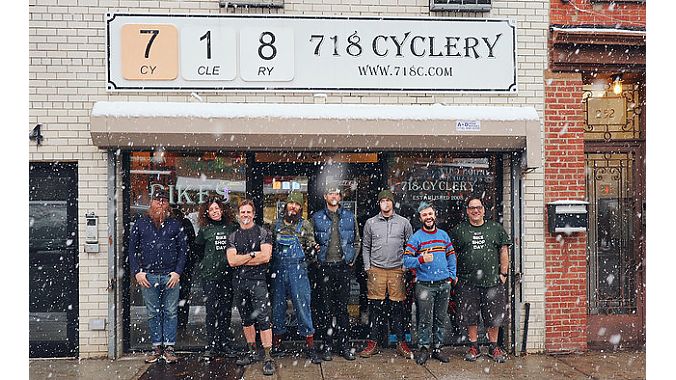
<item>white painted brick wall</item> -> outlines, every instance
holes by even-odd
[[[107,237],[106,152],[92,145],[88,129],[89,115],[93,102],[106,100],[123,101],[190,101],[188,94],[107,94],[105,90],[105,12],[168,13],[256,13],[399,16],[429,17],[510,18],[517,20],[519,93],[515,95],[447,95],[416,93],[329,94],[325,98],[304,94],[229,93],[200,95],[208,102],[240,102],[420,104],[443,103],[455,105],[493,105],[534,106],[542,119],[544,104],[543,72],[547,64],[548,0],[494,1],[490,13],[466,12],[429,12],[427,0],[286,0],[284,9],[219,9],[216,0],[193,1],[49,0],[29,0],[30,102],[28,129],[41,122],[45,139],[40,147],[30,144],[30,160],[35,161],[70,161],[78,163],[79,190],[80,346],[80,357],[106,356],[108,348],[107,331],[90,331],[88,325],[91,318],[107,317],[108,242]],[[526,301],[532,304],[528,350],[542,350],[544,346],[544,298],[543,177],[542,168],[526,175],[525,197],[526,227],[524,234],[524,292]],[[84,254],[84,214],[90,210],[99,215],[100,254]]]

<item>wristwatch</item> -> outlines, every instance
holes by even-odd
[[[250,258],[255,258],[256,254],[256,252],[254,251],[253,251],[248,254],[252,257]]]

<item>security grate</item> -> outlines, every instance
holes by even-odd
[[[430,0],[430,11],[480,11],[484,12],[486,11],[490,11],[491,7],[491,0]]]

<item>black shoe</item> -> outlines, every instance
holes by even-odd
[[[353,350],[349,348],[347,348],[342,350],[341,355],[345,360],[352,361],[356,359],[356,356]]]
[[[314,364],[321,364],[322,360],[317,352],[314,348],[306,348],[305,350],[307,358],[310,359],[311,363]]]
[[[276,358],[286,356],[287,354],[286,350],[283,349],[279,346],[273,346],[270,351],[270,354],[271,356]]]
[[[264,361],[262,369],[264,375],[269,376],[273,375],[275,371],[275,365],[273,360],[272,359],[268,359]]]
[[[214,350],[212,348],[208,348],[207,350],[203,352],[201,356],[201,360],[208,361],[212,360],[214,358],[215,354]]]
[[[252,351],[247,351],[235,362],[239,366],[244,366],[249,365],[255,361],[256,361],[256,353]]]
[[[443,363],[448,363],[449,361],[449,357],[442,352],[441,349],[434,349],[432,353],[432,358],[436,359]]]
[[[416,363],[420,365],[424,365],[427,361],[429,359],[430,355],[429,351],[425,348],[421,348],[421,349],[417,356],[416,357]]]
[[[231,346],[228,345],[219,351],[220,355],[221,353],[224,357],[232,359],[233,358],[237,358],[238,355],[236,350],[231,347]]]
[[[326,361],[332,361],[332,353],[330,348],[328,347],[324,347],[320,354],[321,360]]]

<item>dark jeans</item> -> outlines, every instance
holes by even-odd
[[[444,330],[448,321],[448,314],[447,310],[449,302],[450,284],[447,280],[426,283],[422,281],[416,282],[416,293],[418,313],[418,347],[423,348],[430,349],[432,345],[437,349],[442,347],[444,340]]]
[[[322,308],[318,315],[323,321],[322,325],[326,327],[326,332],[324,335],[324,344],[331,349],[338,351],[349,348],[348,344],[349,340],[349,321],[348,306],[350,291],[350,284],[351,272],[349,266],[344,262],[337,263],[326,263],[320,264],[319,271],[319,287],[323,304]]]
[[[204,302],[206,310],[206,320],[207,344],[212,348],[218,351],[226,349],[231,341],[228,336],[231,325],[231,321],[233,294],[231,279],[229,277],[223,280],[218,280],[204,279],[202,285],[205,297]]]
[[[404,340],[404,333],[403,329],[404,317],[404,302],[389,301],[389,319],[386,313],[386,305],[384,300],[369,300],[370,307],[369,318],[369,326],[370,328],[369,339],[378,342],[381,337],[381,332],[390,319],[392,321],[392,331],[396,336],[398,341],[400,342]]]
[[[182,274],[180,278],[181,288],[179,293],[178,316],[178,328],[184,328],[188,325],[190,302],[190,297],[192,286],[192,269],[186,269]]]

